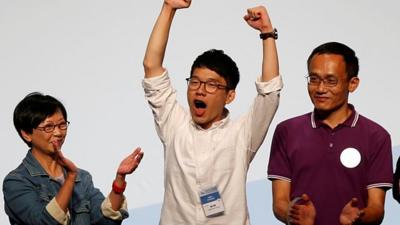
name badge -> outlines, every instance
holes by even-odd
[[[224,206],[218,190],[217,187],[211,187],[211,188],[201,191],[200,196],[201,203],[206,217],[212,217],[222,215],[224,211]]]

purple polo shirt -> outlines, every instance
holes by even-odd
[[[278,124],[273,137],[268,168],[268,179],[272,180],[276,179],[285,180],[292,183],[290,197],[292,199],[305,193],[309,195],[317,211],[316,225],[334,225],[339,224],[339,216],[343,207],[355,196],[359,201],[359,208],[364,208],[367,203],[368,194],[367,189],[377,187],[387,189],[392,188],[392,177],[393,171],[392,164],[391,141],[390,136],[386,130],[376,123],[358,114],[351,104],[353,113],[345,122],[332,129],[315,118],[313,112],[287,120]],[[345,149],[349,149],[353,152],[358,152],[361,157],[359,162],[349,168],[344,161],[340,159]]]

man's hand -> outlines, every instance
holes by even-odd
[[[299,199],[295,200],[289,205],[288,214],[288,220],[289,224],[294,225],[314,225],[314,223],[316,215],[316,210],[312,202],[307,194],[303,194]]]
[[[165,0],[164,3],[175,9],[188,8],[190,6],[191,2],[191,0]]]
[[[127,174],[131,174],[137,168],[140,163],[141,159],[142,159],[144,154],[141,150],[141,148],[137,147],[134,152],[129,155],[124,159],[121,162],[118,169],[117,174],[120,175],[124,176]]]
[[[361,210],[356,206],[358,206],[358,202],[357,198],[353,198],[345,205],[341,212],[339,220],[341,225],[350,225],[354,223],[364,214],[363,210]]]
[[[244,20],[253,28],[263,33],[273,31],[273,29],[269,16],[265,7],[263,6],[260,6],[248,9],[247,10],[247,15],[244,16]]]

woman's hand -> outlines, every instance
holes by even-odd
[[[118,168],[117,173],[119,175],[126,176],[124,175],[129,174],[133,173],[140,163],[140,162],[143,157],[144,153],[142,152],[140,147],[139,147],[135,149],[134,152],[129,155],[124,159],[121,162]]]

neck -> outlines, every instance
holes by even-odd
[[[42,153],[41,151],[35,150],[33,147],[32,149],[32,153],[35,158],[46,172],[49,176],[54,177],[61,176],[63,173],[62,167],[57,161],[57,156],[55,155],[51,155]]]
[[[323,123],[327,125],[332,129],[345,122],[349,117],[352,113],[352,111],[348,104],[346,103],[339,107],[339,108],[329,111],[316,110],[316,115]]]

